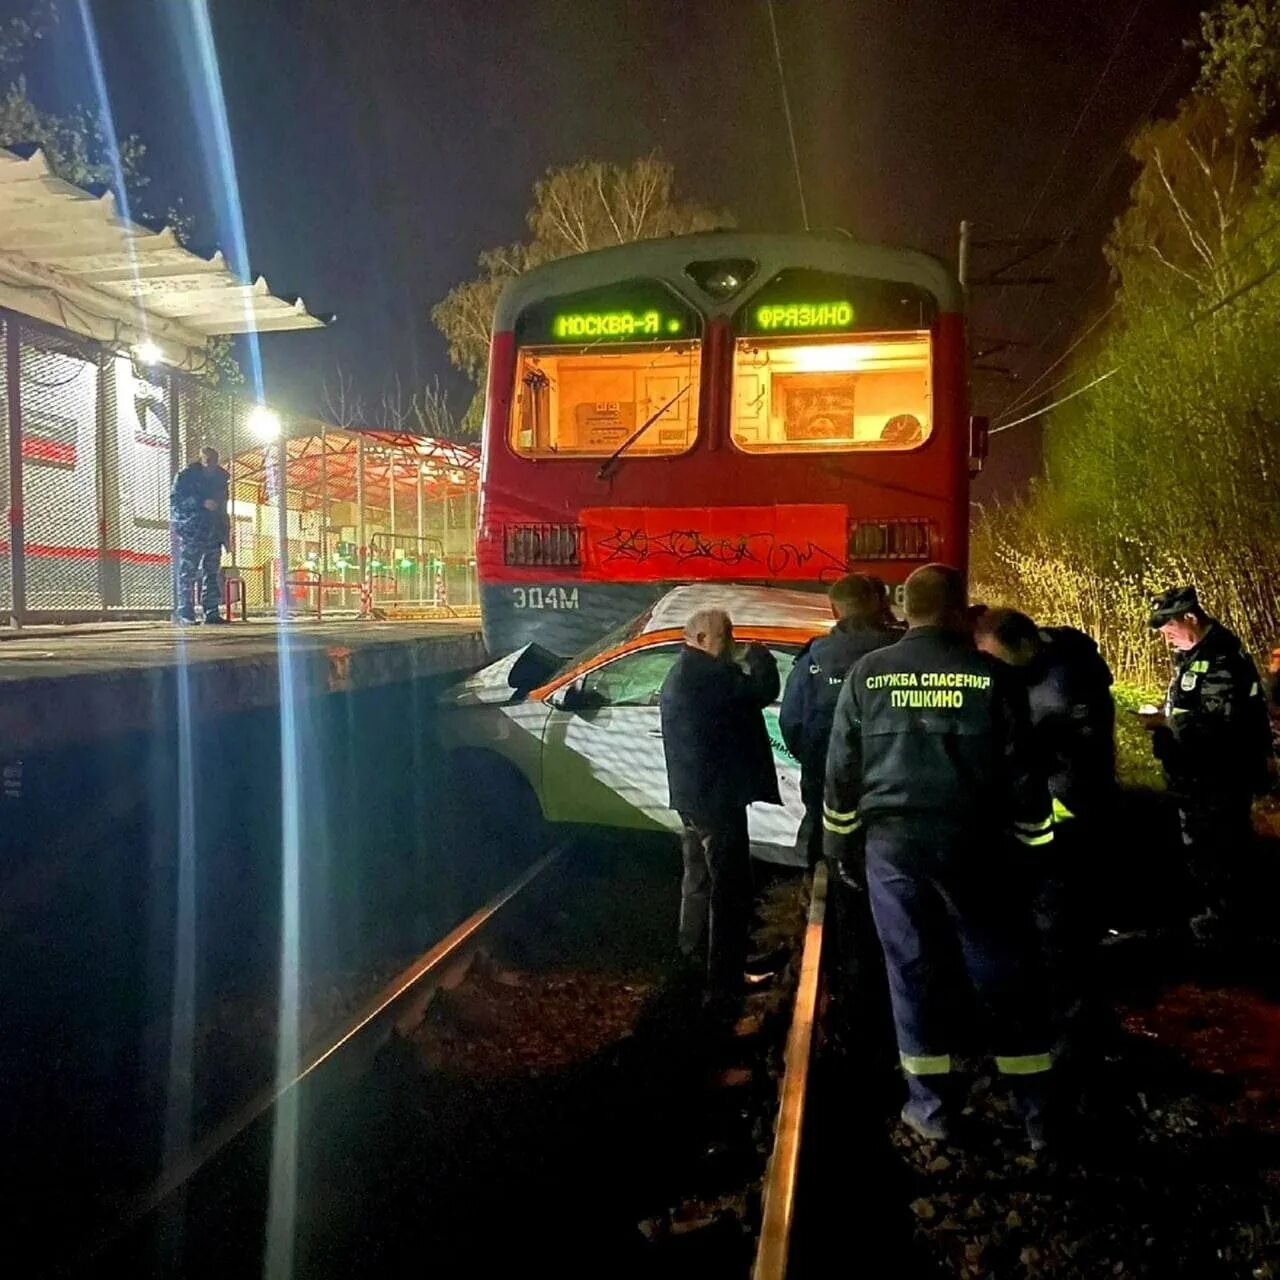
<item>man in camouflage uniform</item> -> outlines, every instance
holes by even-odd
[[[1163,634],[1173,651],[1174,673],[1162,711],[1142,716],[1144,726],[1152,733],[1153,752],[1163,765],[1169,787],[1178,799],[1182,838],[1195,895],[1190,928],[1198,942],[1221,940],[1242,897],[1241,874],[1252,841],[1251,798],[1266,787],[1271,747],[1265,699],[1257,668],[1237,637],[1202,610],[1194,586],[1169,589],[1154,599],[1148,625]]]
[[[214,448],[203,448],[198,459],[177,474],[170,495],[171,524],[178,540],[178,570],[176,620],[182,623],[195,623],[194,590],[197,579],[200,584],[200,602],[206,624],[220,624],[226,621],[220,611],[222,589],[220,567],[222,547],[229,542],[229,519],[227,508],[229,493],[229,475],[219,464],[219,454]]]

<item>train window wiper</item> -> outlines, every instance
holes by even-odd
[[[687,383],[654,413],[606,459],[597,472],[597,480],[607,479],[616,464],[621,458],[640,438],[657,421],[688,392],[693,383]]]

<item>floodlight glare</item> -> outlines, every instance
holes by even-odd
[[[278,414],[264,405],[257,405],[250,411],[247,422],[248,429],[256,438],[265,443],[269,443],[279,439],[281,432],[281,422]]]

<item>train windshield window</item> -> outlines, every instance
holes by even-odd
[[[526,349],[520,352],[509,439],[516,452],[529,457],[608,457],[629,441],[627,457],[636,458],[680,454],[693,446],[697,433],[700,361],[700,342],[683,342],[624,346]]]
[[[834,338],[740,339],[736,344],[731,432],[734,443],[746,452],[902,451],[920,446],[931,434],[930,334],[925,332],[869,333]]]

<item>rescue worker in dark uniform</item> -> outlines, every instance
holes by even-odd
[[[974,623],[977,648],[1016,669],[1026,684],[1034,744],[1047,777],[1053,808],[1055,838],[1045,864],[1036,902],[1037,921],[1059,1012],[1065,1012],[1093,987],[1088,974],[1090,949],[1102,926],[1094,914],[1096,882],[1091,869],[1104,835],[1115,784],[1115,710],[1111,690],[1113,676],[1096,643],[1084,633],[1071,627],[1040,628],[1025,614],[1006,608],[987,609]]]
[[[1189,928],[1197,941],[1207,943],[1222,940],[1238,913],[1242,894],[1241,873],[1252,839],[1251,808],[1253,796],[1267,787],[1271,751],[1270,735],[1264,695],[1256,666],[1236,636],[1202,609],[1194,586],[1170,588],[1154,599],[1148,625],[1162,633],[1173,651],[1174,672],[1162,711],[1142,715],[1142,723],[1152,734],[1153,752],[1162,763],[1170,791],[1177,797],[1182,837],[1195,899]]]
[[[175,479],[170,496],[171,523],[178,541],[178,559],[176,621],[195,623],[194,588],[198,579],[200,586],[200,600],[205,623],[220,624],[225,621],[220,612],[222,590],[220,565],[222,548],[229,543],[230,522],[227,507],[229,495],[229,475],[219,464],[217,449],[203,448],[198,459],[179,472]]]
[[[685,645],[663,683],[660,710],[671,807],[681,817],[683,866],[678,948],[689,963],[705,967],[710,1004],[727,1007],[742,988],[751,917],[752,889],[746,807],[753,802],[780,803],[778,782],[763,709],[777,699],[780,681],[775,660],[767,648],[753,643],[736,656],[731,619],[722,610],[703,610],[692,616],[685,627]]]
[[[966,970],[987,1013],[997,1069],[1013,1083],[1033,1149],[1044,1145],[1044,1104],[1051,1062],[1046,1008],[1039,984],[1033,923],[1021,865],[1009,858],[1039,859],[1054,839],[1050,795],[1031,746],[1026,695],[1013,672],[974,647],[965,627],[963,577],[949,566],[929,565],[915,571],[906,582],[907,633],[898,643],[865,656],[853,669],[838,699],[828,756],[824,816],[827,857],[865,885],[886,961],[900,1059],[909,1086],[903,1121],[925,1139],[945,1140],[957,1098],[951,1082],[954,1029],[949,1024],[947,959],[957,941]]]
[[[797,839],[797,851],[804,855],[810,867],[816,866],[823,849],[822,805],[827,752],[837,698],[849,672],[860,657],[897,639],[883,628],[884,600],[872,579],[851,573],[834,583],[828,593],[836,623],[830,632],[811,641],[798,655],[788,679],[779,715],[779,727],[786,747],[801,765],[801,794],[806,813]]]
[[[864,654],[893,643],[901,633],[887,631],[884,620],[891,617],[886,586],[876,579],[850,574],[835,582],[828,593],[836,623],[830,632],[813,640],[798,654],[785,689],[778,721],[785,745],[801,765],[801,793],[805,811],[797,838],[797,851],[814,868],[823,854],[822,808],[827,754],[837,698],[850,670]],[[884,1013],[886,1000],[878,946],[864,892],[832,876],[828,883],[829,926],[826,945],[831,953],[832,990],[839,1011],[834,1021],[850,1034]]]

